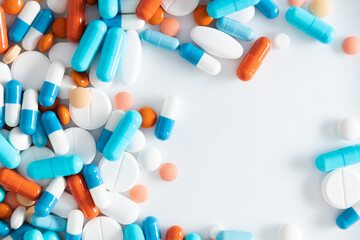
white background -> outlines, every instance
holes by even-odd
[[[286,0],[279,0],[280,14],[275,20],[267,20],[258,10],[255,17],[248,25],[254,28],[256,38],[267,35],[271,40],[275,33],[284,32],[290,36],[291,44],[287,50],[272,49],[253,79],[248,82],[242,82],[236,76],[236,70],[242,59],[236,60],[221,60],[222,70],[218,76],[208,76],[181,58],[177,52],[169,52],[147,45],[143,45],[143,62],[139,80],[131,87],[125,87],[118,84],[108,92],[111,97],[118,91],[128,91],[134,96],[134,110],[147,106],[152,107],[159,113],[165,96],[176,95],[182,99],[182,108],[169,141],[161,142],[154,138],[154,128],[144,130],[149,145],[157,146],[161,151],[165,162],[175,162],[179,169],[179,177],[174,183],[162,182],[157,173],[142,173],[139,182],[147,186],[149,190],[149,200],[140,206],[141,212],[139,223],[147,216],[152,215],[159,219],[164,239],[168,227],[175,224],[183,227],[186,233],[197,232],[206,240],[210,226],[220,224],[231,230],[252,231],[258,240],[275,240],[280,225],[291,222],[299,224],[304,232],[304,239],[351,240],[359,239],[360,223],[345,231],[338,229],[335,224],[335,218],[342,212],[327,205],[320,194],[320,183],[325,174],[316,169],[314,163],[316,156],[322,153],[352,144],[341,140],[336,134],[336,126],[340,119],[346,116],[360,117],[360,56],[347,56],[341,50],[342,40],[348,35],[360,36],[360,3],[356,0],[332,1],[332,14],[324,20],[334,26],[337,32],[336,41],[330,45],[323,45],[288,24],[284,16],[288,5]],[[190,41],[189,32],[195,24],[191,15],[179,18],[181,29],[178,37],[182,43]],[[254,42],[241,41],[246,54]],[[93,10],[87,13],[87,20],[97,18]],[[93,133],[98,138],[99,130]],[[307,10],[309,2],[304,6]]]

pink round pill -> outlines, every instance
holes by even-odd
[[[178,170],[176,165],[172,163],[165,163],[160,167],[159,172],[159,174],[161,178],[165,181],[169,182],[173,181],[177,178],[178,174]]]
[[[119,92],[114,98],[114,103],[117,109],[124,111],[125,111],[129,110],[132,106],[133,104],[133,99],[131,95],[127,92]]]
[[[343,49],[346,54],[352,55],[357,54],[360,50],[360,39],[357,38],[353,36],[351,36],[346,38],[345,38],[342,45]]]
[[[130,188],[129,195],[130,199],[134,202],[138,203],[142,203],[146,201],[148,197],[148,192],[147,188],[144,185],[138,184],[131,189]]]
[[[306,0],[288,0],[289,5],[294,6],[301,7],[305,4]]]
[[[161,32],[165,34],[165,35],[172,36],[172,37],[178,34],[178,33],[180,29],[180,25],[178,21],[174,18],[166,18],[161,24]]]

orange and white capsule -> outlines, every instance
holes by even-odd
[[[5,14],[4,10],[0,5],[0,54],[2,54],[6,52],[8,48],[9,45],[8,44],[7,27],[6,28]]]

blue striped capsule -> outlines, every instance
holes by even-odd
[[[45,147],[48,141],[48,139],[44,129],[41,122],[41,115],[40,111],[38,111],[38,115],[37,120],[36,130],[32,136],[32,141],[34,145],[41,148],[41,147]]]
[[[279,14],[279,8],[277,4],[272,0],[260,0],[258,4],[255,5],[256,8],[267,18],[272,19],[276,18]]]
[[[8,236],[3,239],[6,240],[16,240],[23,239],[24,236],[26,232],[33,229],[34,228],[30,225],[26,223],[24,223],[21,227],[17,229],[12,232]]]
[[[158,220],[154,217],[152,216],[150,216],[145,219],[144,220],[142,224],[143,228],[144,235],[146,240],[160,240],[161,238],[161,234]]]
[[[20,118],[22,91],[22,86],[20,82],[16,80],[11,80],[6,84],[5,89],[5,122],[8,126],[12,127],[16,127],[19,124]]]
[[[162,48],[166,50],[172,51],[176,51],[179,48],[180,44],[179,40],[176,38],[169,36],[166,35],[157,31],[149,29],[145,29],[147,30],[142,31],[140,35],[140,37],[142,41],[157,47]]]
[[[107,122],[100,135],[96,144],[97,150],[102,153],[103,153],[103,150],[106,144],[112,135],[117,125],[125,114],[123,111],[119,110],[116,110],[112,112]]]
[[[4,237],[8,235],[10,232],[10,227],[8,223],[2,220],[0,220],[0,237]]]
[[[216,237],[216,240],[253,240],[253,234],[249,232],[233,231],[224,230],[219,232]]]
[[[118,12],[118,4],[117,0],[98,0],[98,10],[101,16],[106,19],[110,19],[115,17]]]
[[[213,18],[217,19],[238,11],[239,11],[248,7],[258,4],[259,0],[212,0],[207,6],[207,13]]]
[[[145,240],[144,234],[141,228],[138,224],[129,224],[131,225],[127,225],[124,230],[124,240]]]
[[[253,40],[254,36],[254,32],[253,29],[238,22],[232,19],[224,17],[222,17],[217,21],[216,25],[217,29],[218,29],[222,31],[235,38],[241,39],[244,40],[249,41]]]
[[[43,236],[44,240],[60,240],[60,238],[57,233],[56,233],[52,231],[47,231],[43,233]]]
[[[24,93],[22,107],[20,115],[20,128],[21,132],[27,135],[31,135],[35,133],[37,125],[38,117],[38,92],[33,89],[27,89]]]
[[[38,230],[37,229],[33,229],[28,231],[24,234],[23,240],[44,240],[42,233]]]
[[[67,222],[67,220],[65,219],[51,214],[45,217],[40,217],[35,214],[33,214],[30,219],[31,224],[36,227],[52,231],[59,232],[64,232],[66,228]]]

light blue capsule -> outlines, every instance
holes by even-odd
[[[25,233],[30,230],[34,228],[30,225],[26,223],[24,223],[21,227],[17,229],[10,233],[10,235],[9,235],[4,239],[9,240],[18,240],[23,239]]]
[[[103,184],[104,184],[103,180],[100,174],[99,170],[97,166],[93,164],[88,164],[84,166],[83,171],[82,173],[87,186],[89,190],[97,187]]]
[[[10,227],[8,223],[6,221],[0,220],[0,237],[4,237],[8,235],[9,235],[10,231]]]
[[[32,141],[35,146],[40,147],[45,147],[48,141],[48,139],[42,124],[41,121],[41,114],[39,110],[38,113],[36,129],[35,133],[30,137],[32,137]]]
[[[217,29],[218,29],[222,31],[235,38],[241,39],[244,40],[249,41],[253,40],[254,36],[254,32],[253,29],[238,22],[232,19],[224,17],[222,17],[217,21],[216,25]]]
[[[118,4],[117,0],[99,0],[98,3],[98,9],[101,16],[106,19],[114,18],[118,12]]]
[[[201,238],[199,234],[195,233],[192,233],[188,234],[185,238],[185,240],[201,240]]]
[[[23,240],[44,240],[42,233],[38,230],[37,229],[33,229],[28,231],[24,234]]]
[[[57,233],[56,233],[52,231],[47,231],[43,233],[43,236],[44,240],[60,240],[60,238]]]
[[[179,48],[180,44],[179,40],[176,38],[169,36],[166,35],[157,31],[149,29],[145,29],[147,30],[142,31],[140,35],[140,37],[142,41],[163,49],[171,51],[175,51]]]
[[[212,0],[207,6],[207,13],[213,18],[217,19],[238,11],[239,11],[248,7],[258,4],[259,0]]]
[[[127,225],[124,230],[124,240],[145,240],[144,234],[141,228],[138,224],[129,224],[131,225]]]
[[[67,220],[65,219],[51,214],[45,217],[40,217],[35,214],[33,214],[30,219],[31,224],[36,227],[52,231],[59,232],[63,232],[66,230]]]
[[[255,5],[256,8],[267,18],[272,19],[276,18],[279,14],[279,8],[277,4],[272,0],[260,0],[258,4]]]
[[[150,217],[145,218],[142,224],[143,228],[144,235],[146,240],[160,240],[161,238],[161,234],[158,220],[154,217],[152,216],[148,216]]]
[[[218,233],[216,237],[216,240],[253,240],[253,234],[249,232],[234,231],[230,231],[226,230]]]
[[[325,44],[328,44],[334,41],[335,37],[335,29],[326,23],[310,13],[303,9],[298,7],[292,7],[287,10],[286,15],[286,20],[292,25],[314,38]]]
[[[0,188],[0,202],[2,202],[4,200],[5,196],[5,191],[1,185]]]
[[[18,167],[21,161],[21,158],[19,154],[11,145],[7,140],[1,133],[0,135],[0,161],[3,165],[5,167],[11,169]]]

